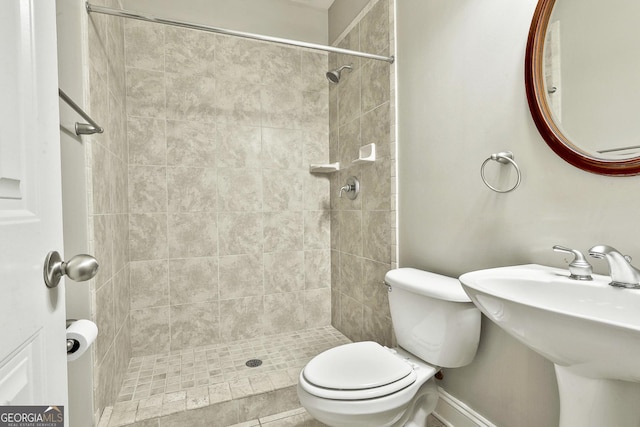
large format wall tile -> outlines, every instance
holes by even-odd
[[[119,232],[120,240],[128,243],[131,265],[129,294],[119,284],[117,294],[129,295],[132,354],[140,355],[325,325],[330,322],[331,241],[329,179],[308,174],[309,164],[329,161],[329,129],[328,84],[324,76],[328,57],[325,53],[177,28],[134,22],[123,29],[124,41],[114,37],[113,45],[123,44],[127,55],[118,55],[119,67],[126,70],[126,105],[113,101],[113,110],[126,111],[128,154],[117,154],[127,146],[113,148],[110,140],[96,149],[98,159],[107,159],[95,167],[103,178],[95,186],[104,186],[112,197],[97,196],[94,202],[104,213],[119,212],[125,206],[121,220],[102,221],[101,236],[122,228],[121,222],[129,213],[128,232]],[[110,271],[121,267],[121,242],[110,245]],[[95,72],[105,87],[96,85],[96,91],[108,90],[102,70],[107,63],[96,60]],[[110,183],[124,165],[126,180]],[[128,197],[121,201],[116,197],[120,187],[127,188]]]

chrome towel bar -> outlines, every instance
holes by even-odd
[[[89,135],[97,133],[103,133],[104,129],[100,126],[80,107],[63,91],[59,88],[59,95],[62,100],[66,103],[76,112],[85,119],[88,123],[83,123],[75,122],[75,131],[76,135]]]

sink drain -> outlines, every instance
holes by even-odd
[[[245,364],[246,366],[251,368],[260,366],[261,364],[262,366],[262,361],[259,359],[249,359]]]

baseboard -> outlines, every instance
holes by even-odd
[[[494,424],[476,412],[466,404],[450,394],[440,387],[438,387],[439,395],[439,399],[435,410],[432,415],[448,427],[496,427]]]

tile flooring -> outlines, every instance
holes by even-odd
[[[106,408],[98,427],[141,426],[165,426],[177,421],[180,412],[188,411],[191,416],[199,414],[196,410],[209,408],[218,412],[225,410],[229,419],[243,421],[254,419],[259,420],[261,416],[286,411],[299,406],[295,392],[298,375],[302,367],[313,357],[326,349],[350,342],[346,337],[331,326],[227,343],[150,356],[132,358],[121,390],[114,407]],[[253,406],[258,398],[274,402],[264,405],[267,413],[261,414],[245,406]],[[245,363],[250,359],[260,359],[263,363],[257,367],[248,367]],[[293,414],[294,419],[300,418],[300,414]]]

